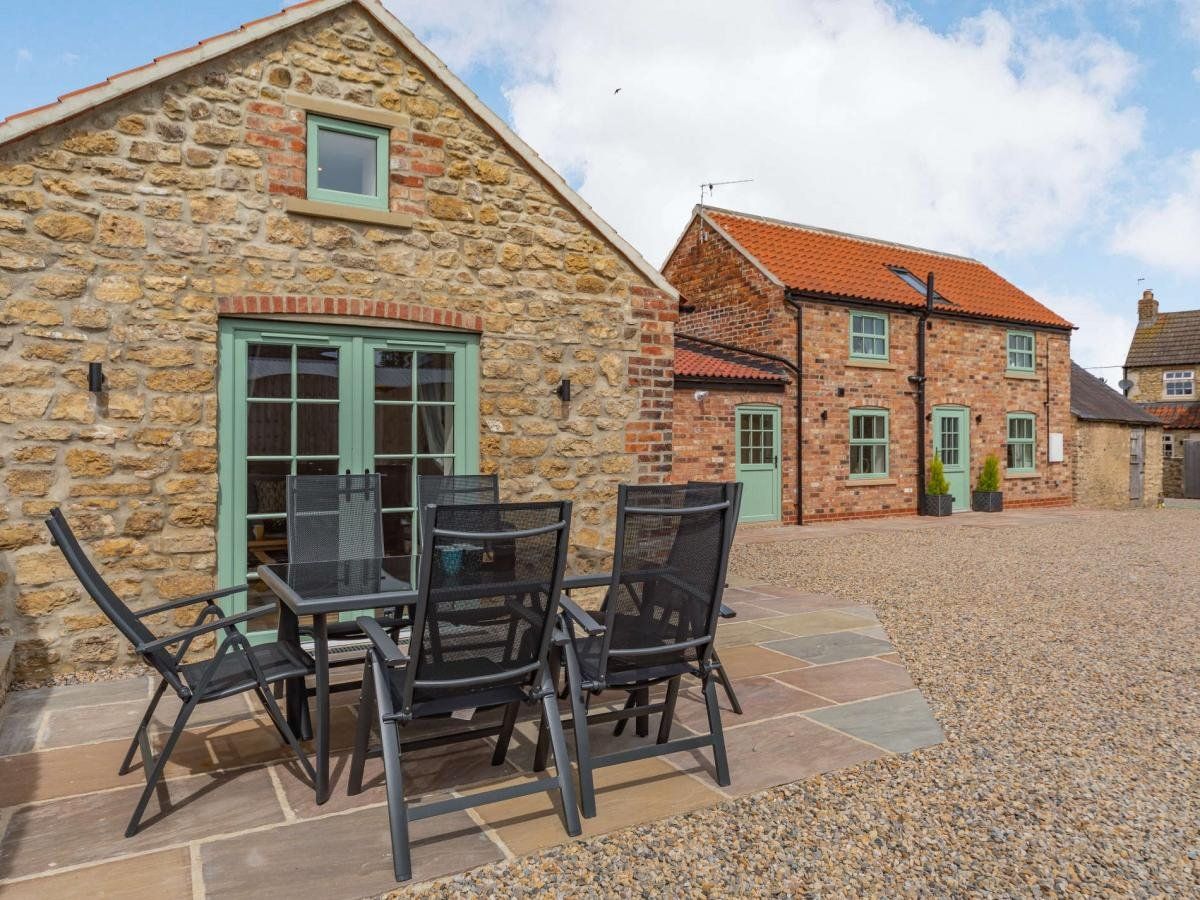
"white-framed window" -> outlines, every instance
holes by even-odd
[[[1163,453],[1163,458],[1174,458],[1174,435],[1170,433],[1165,432],[1162,437]]]
[[[1163,380],[1164,388],[1164,395],[1168,397],[1186,397],[1193,396],[1195,392],[1195,375],[1194,370],[1176,370],[1164,372]]]

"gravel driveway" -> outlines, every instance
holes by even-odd
[[[947,733],[945,745],[780,788],[705,811],[569,845],[416,889],[443,896],[524,894],[678,896],[793,894],[833,897],[851,895],[1041,895],[1074,892],[1120,896],[1200,896],[1200,510],[1107,512],[1073,521],[999,529],[954,527],[760,545],[738,549],[732,568],[739,574],[872,604]]]

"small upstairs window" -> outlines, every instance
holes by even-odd
[[[388,174],[389,132],[386,128],[311,114],[307,118],[307,199],[381,210],[388,210]]]
[[[1007,370],[1014,372],[1030,373],[1035,371],[1035,338],[1033,332],[1021,331],[1008,331],[1007,336]]]
[[[1178,370],[1176,371],[1165,371],[1163,380],[1165,397],[1189,397],[1195,394],[1195,385],[1194,370]]]
[[[888,317],[882,314],[850,312],[850,358],[884,361],[888,360]]]

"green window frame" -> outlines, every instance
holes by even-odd
[[[1036,415],[1029,413],[1008,413],[1007,418],[1006,471],[1013,473],[1032,472],[1036,471]]]
[[[307,154],[306,165],[307,199],[386,211],[388,207],[388,169],[390,132],[387,128],[316,115],[311,113],[307,117]],[[320,134],[324,131],[375,139],[376,169],[375,193],[371,195],[336,190],[319,187],[320,159]]]
[[[1008,331],[1006,340],[1007,356],[1007,371],[1027,373],[1035,371],[1036,361],[1036,341],[1034,333],[1029,331]]]
[[[889,357],[888,315],[882,314],[850,311],[850,358],[855,359],[878,360],[886,361]]]
[[[861,408],[850,410],[850,449],[849,474],[851,479],[869,479],[887,477],[889,473],[890,422],[890,411],[880,408]]]

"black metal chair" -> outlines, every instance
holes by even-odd
[[[467,474],[463,475],[422,475],[418,476],[417,495],[417,508],[419,512],[429,505],[442,506],[451,506],[485,504],[495,504],[499,502],[499,484],[497,475]],[[421,518],[418,514],[417,527],[417,537],[420,542]]]
[[[140,751],[147,784],[136,806],[124,835],[134,837],[170,756],[197,705],[254,690],[272,722],[309,777],[315,780],[314,770],[268,689],[274,683],[312,673],[313,660],[294,646],[286,643],[251,644],[236,626],[274,611],[276,604],[267,604],[227,617],[213,601],[248,590],[244,585],[172,601],[134,612],[110,588],[83,551],[61,511],[55,507],[46,520],[54,544],[58,546],[84,589],[145,662],[162,678],[140,722],[118,773],[124,775],[129,771],[135,752]],[[169,687],[183,702],[167,740],[155,758],[147,729],[157,706]],[[158,639],[142,621],[145,617],[201,603],[206,604],[190,628]],[[196,637],[223,631],[224,637],[210,661],[184,663],[184,658]]]
[[[611,582],[598,621],[566,597],[561,602],[566,633],[562,646],[566,662],[583,813],[586,818],[596,815],[592,769],[707,746],[713,750],[718,785],[730,783],[715,683],[719,665],[712,655],[726,572],[737,490],[731,484],[627,486],[619,487],[617,531]],[[642,719],[657,711],[662,714],[657,743],[593,757],[589,748],[588,725],[634,718]],[[709,734],[670,741],[669,735],[681,677],[698,676],[703,686],[709,724]],[[623,709],[588,715],[589,698],[608,688],[629,692],[630,700]],[[663,702],[649,703],[649,688],[665,682],[668,686]],[[535,770],[544,766],[545,737],[539,734]]]
[[[370,559],[384,556],[381,476],[377,473],[352,474],[348,472],[340,475],[288,475],[286,492],[288,559],[295,562],[309,561]],[[365,640],[365,635],[354,620],[328,622],[327,634],[330,639]],[[391,628],[399,624],[399,614],[394,608],[375,611]],[[362,658],[357,655],[331,660],[331,667],[359,664]]]
[[[581,833],[574,788],[549,665],[569,536],[571,503],[564,502],[425,507],[422,513],[425,542],[420,559],[418,597],[407,655],[369,616],[358,619],[372,643],[364,676],[354,754],[349,777],[349,793],[360,792],[365,758],[383,754],[395,876],[402,881],[411,877],[408,822],[538,792],[559,790],[568,834]],[[401,761],[404,750],[498,734],[492,764],[504,762],[520,706],[540,703],[554,754],[557,775],[460,797],[410,806],[404,795]],[[505,707],[501,723],[423,739],[402,740],[403,727],[418,719],[442,716],[458,710]],[[368,749],[372,724],[379,728],[381,749]],[[504,530],[491,530],[497,520],[505,522]]]

